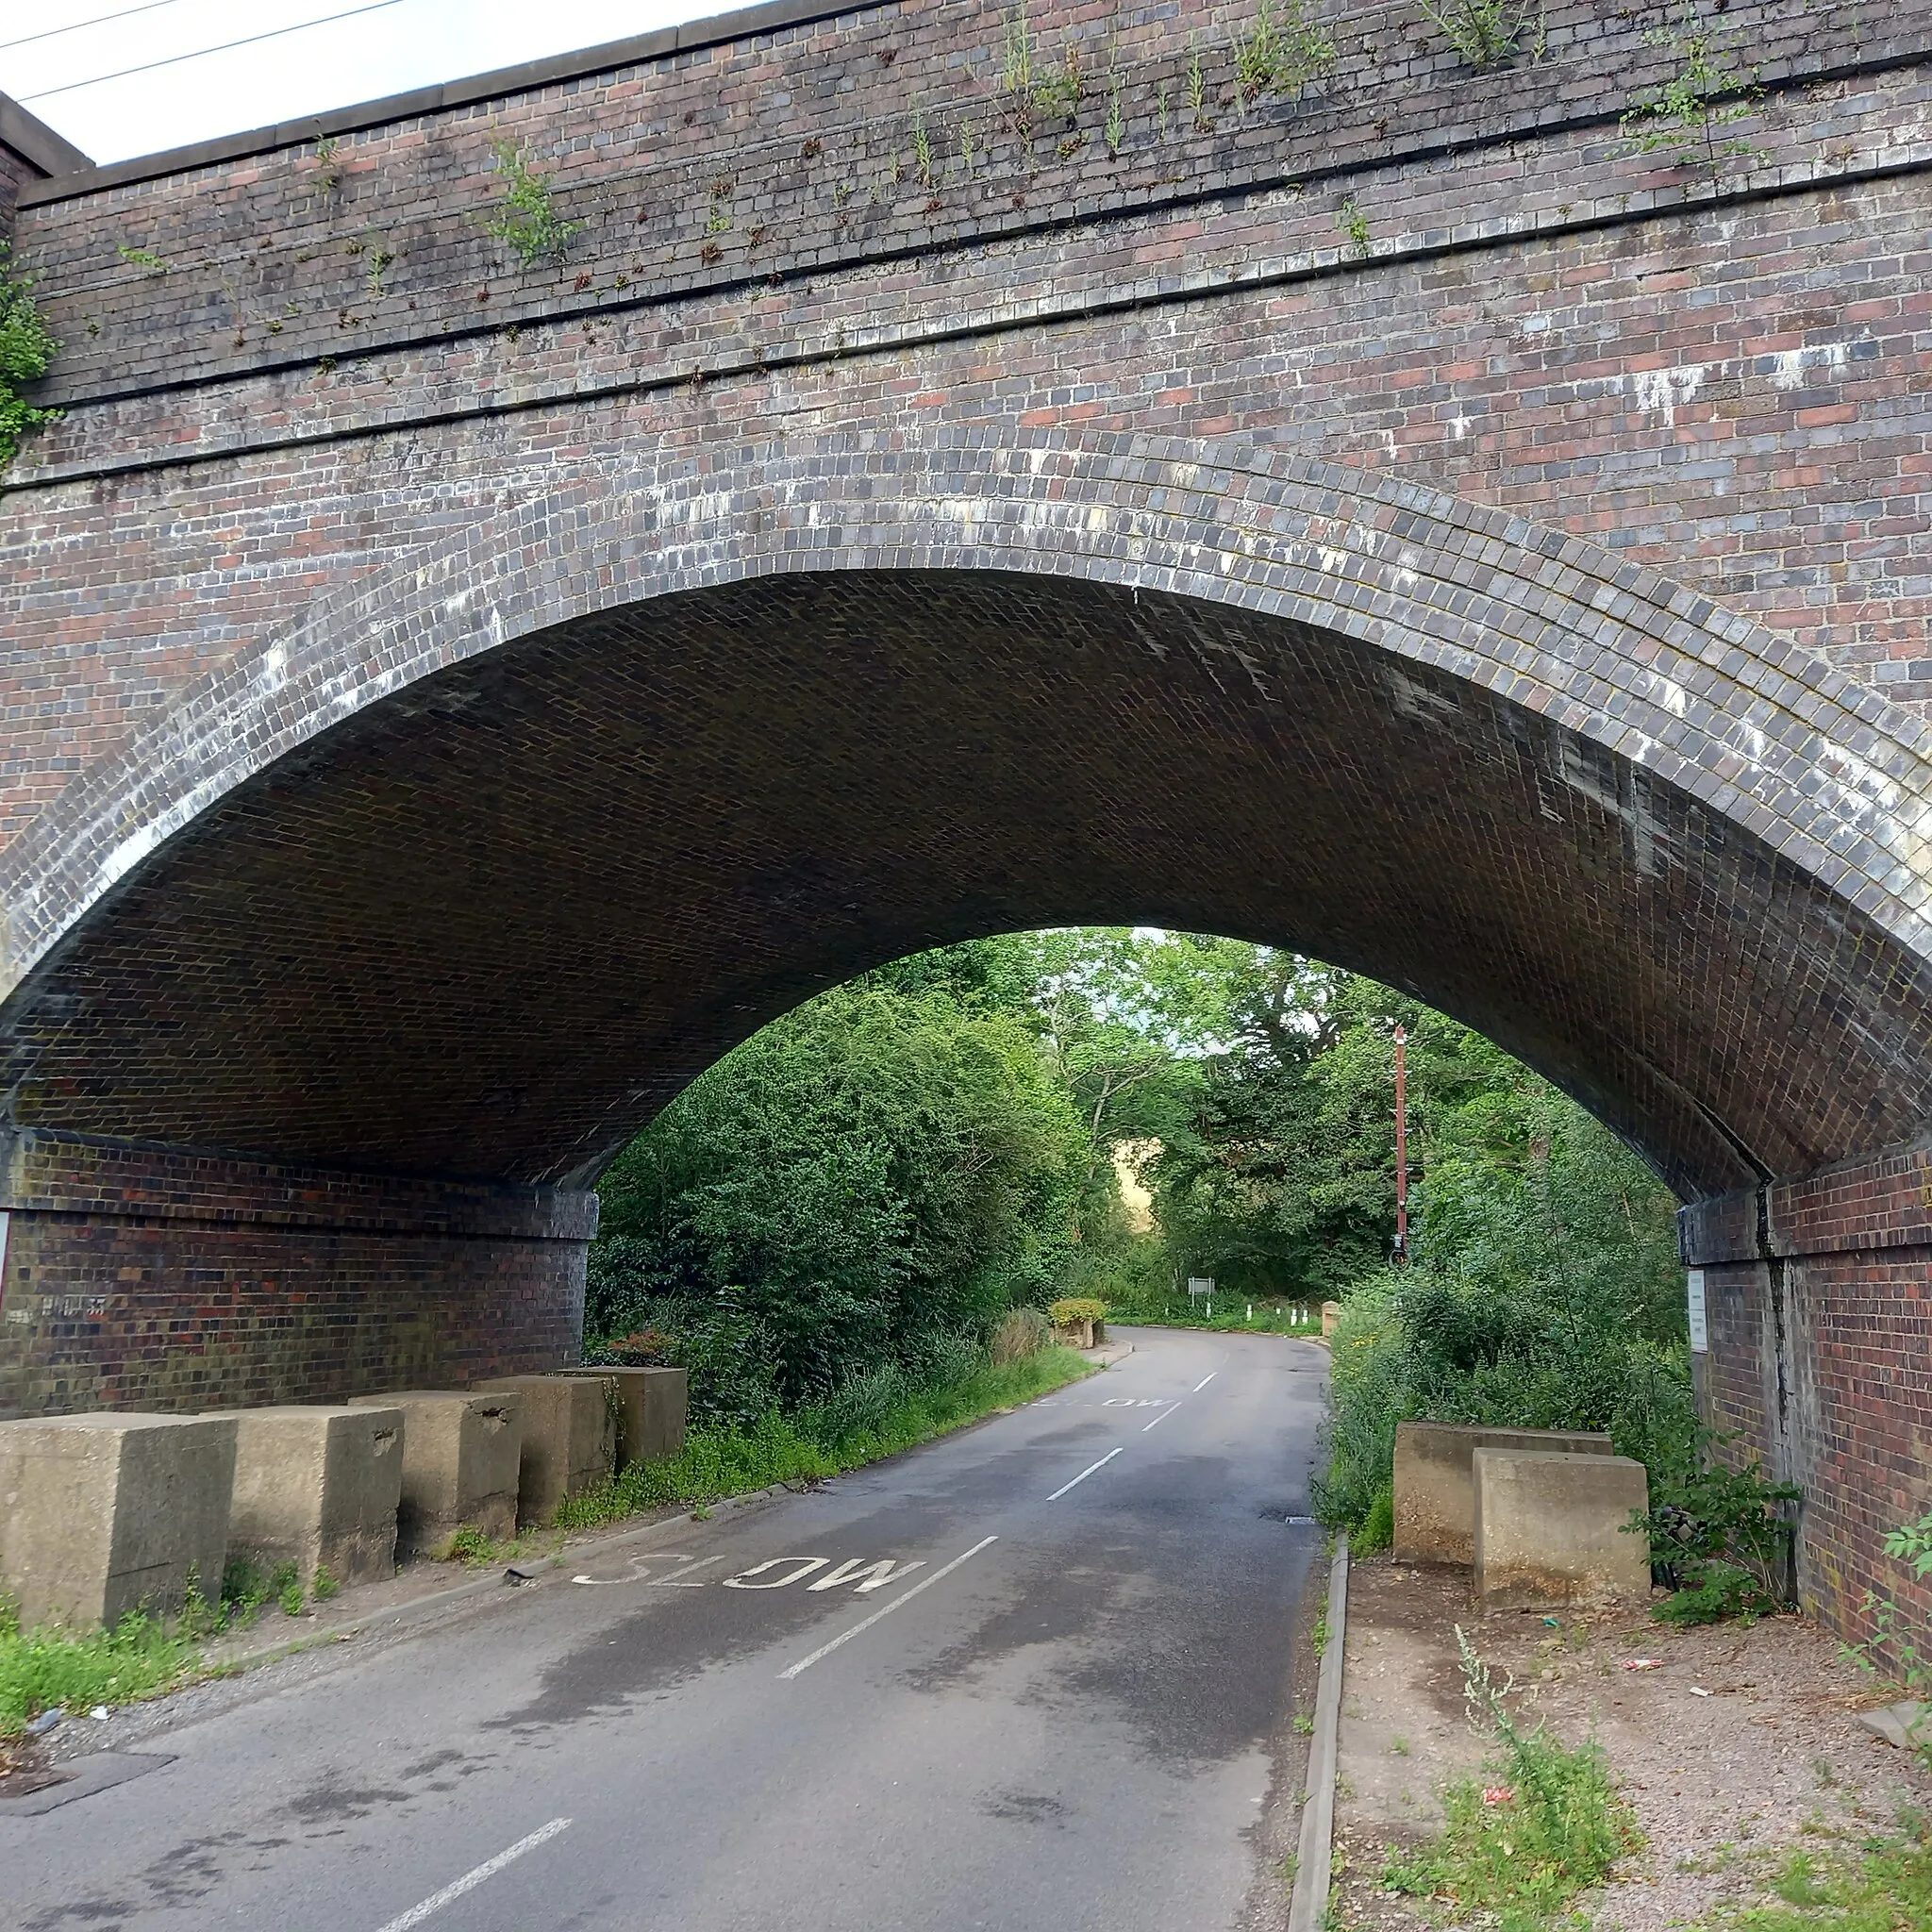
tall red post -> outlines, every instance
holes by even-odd
[[[1406,1029],[1398,1024],[1394,1032],[1395,1154],[1396,1225],[1394,1252],[1397,1262],[1406,1261],[1407,1240],[1407,1178],[1406,1100]]]

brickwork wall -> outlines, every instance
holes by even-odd
[[[1732,8],[1738,48],[1778,85],[1751,133],[1766,158],[1721,180],[1621,151],[1615,119],[1638,83],[1666,71],[1641,12],[1612,23],[1556,8],[1546,60],[1504,75],[1470,75],[1402,9],[1349,16],[1337,76],[1303,100],[1228,107],[1227,9],[1189,19],[1214,68],[1206,130],[1183,111],[1187,35],[1164,8],[1137,17],[1117,46],[1127,124],[1117,158],[1105,139],[1104,25],[1090,8],[1034,9],[1041,62],[1085,43],[1092,80],[1074,138],[1040,125],[1028,149],[1000,119],[991,80],[1004,9],[962,2],[909,15],[889,8],[360,130],[325,159],[310,142],[79,193],[57,181],[22,210],[20,242],[67,348],[49,391],[71,413],[20,468],[8,508],[5,687],[15,724],[0,823],[9,832],[196,679],[425,533],[646,445],[683,467],[778,421],[789,438],[855,428],[903,441],[1000,438],[1049,420],[1104,433],[1250,438],[1423,482],[1596,537],[1755,615],[1909,707],[1927,701],[1926,322],[1924,5],[1890,9],[1879,38],[1863,9]],[[501,189],[490,158],[494,139],[523,140],[556,172],[562,213],[586,224],[564,262],[523,276],[481,230]],[[1373,250],[1360,258],[1336,225],[1349,199],[1369,218]],[[911,142],[917,115],[945,165],[928,187]],[[984,137],[969,176],[958,135],[969,120]],[[123,247],[152,250],[165,274],[128,263]]]
[[[1884,1533],[1932,1511],[1932,1154],[1917,1145],[1770,1189],[1762,1208],[1768,1257],[1757,1260],[1759,1205],[1757,1194],[1735,1195],[1685,1209],[1682,1230],[1687,1261],[1705,1268],[1711,1351],[1700,1365],[1700,1394],[1712,1425],[1740,1435],[1729,1454],[1803,1486],[1800,1585],[1807,1607],[1847,1638],[1870,1635],[1866,1592],[1890,1596],[1922,1618],[1932,1613],[1932,1591],[1883,1555]]]
[[[395,1388],[460,1386],[494,1374],[537,1371],[579,1358],[586,1245],[596,1225],[594,1196],[393,1179],[28,1134],[10,1137],[0,1203],[8,1217],[0,1268],[0,1418],[105,1407],[170,1410],[341,1398]]]

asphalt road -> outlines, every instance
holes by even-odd
[[[1137,1352],[1110,1372],[922,1451],[753,1513],[684,1526],[643,1556],[613,1551],[410,1640],[264,1673],[252,1691],[137,1745],[174,1761],[35,1818],[0,1817],[0,1924],[31,1929],[275,1927],[279,1932],[526,1932],[526,1928],[946,1932],[1197,1932],[1280,1924],[1303,1743],[1292,1731],[1295,1630],[1320,1545],[1304,1517],[1326,1353],[1282,1339],[1136,1330]]]

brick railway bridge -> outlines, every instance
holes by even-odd
[[[1932,0],[1725,9],[1726,43],[1762,88],[1715,164],[1631,147],[1618,118],[1681,62],[1644,36],[1664,15],[1551,0],[1541,57],[1474,73],[1405,4],[1339,17],[1328,76],[1244,99],[1232,51],[1250,0],[1034,0],[1035,73],[1083,77],[1052,103],[1008,87],[1017,20],[988,0],[778,5],[154,158],[95,169],[10,103],[0,107],[0,214],[63,348],[40,398],[65,410],[0,478],[6,760],[0,774],[0,1041],[7,1103],[0,1413],[313,1397],[556,1363],[575,1349],[600,1165],[711,1058],[813,991],[910,950],[1003,928],[1133,919],[1296,946],[1410,989],[1521,1054],[1642,1149],[1685,1199],[1684,1255],[1708,1275],[1705,1405],[1806,1487],[1803,1588],[1843,1624],[1893,1524],[1932,1507]],[[554,247],[526,262],[502,238],[505,142],[547,182]]]

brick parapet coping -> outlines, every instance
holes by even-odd
[[[598,1208],[594,1192],[361,1173],[27,1129],[15,1131],[0,1143],[0,1210],[87,1218],[483,1240],[506,1239],[580,1243],[595,1236]]]

